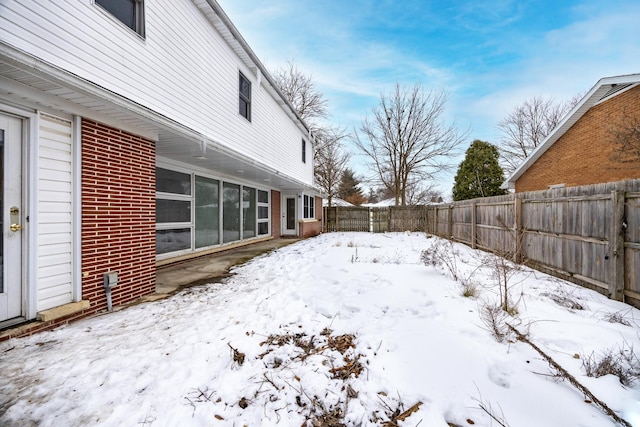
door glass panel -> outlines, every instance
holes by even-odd
[[[256,190],[253,188],[243,187],[243,238],[250,238],[256,236]]]
[[[294,230],[295,228],[295,209],[296,199],[294,198],[287,198],[286,205],[286,219],[287,229],[290,230]]]
[[[197,248],[215,245],[220,243],[219,238],[219,181],[198,176],[195,177],[195,232],[195,244]]]
[[[223,241],[228,242],[240,240],[240,186],[235,184],[225,183],[223,185]]]
[[[4,293],[4,266],[3,262],[4,244],[4,231],[3,216],[5,211],[4,204],[4,130],[0,130],[0,293]]]

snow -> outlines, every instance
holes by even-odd
[[[335,206],[341,207],[354,206],[353,204],[342,199],[338,198],[333,198],[332,201],[332,207],[337,207]],[[328,205],[328,199],[323,199],[323,207],[327,207]]]
[[[378,202],[374,203],[366,203],[362,204],[362,206],[371,207],[382,207],[395,206],[395,198],[390,198],[388,199],[382,200]]]
[[[136,305],[29,337],[0,342],[0,425],[80,426],[95,425],[209,426],[213,425],[258,426],[301,426],[307,420],[342,409],[345,425],[378,425],[412,408],[397,424],[403,426],[499,426],[480,406],[512,427],[615,426],[613,421],[566,381],[555,378],[548,364],[528,344],[512,339],[500,343],[492,337],[479,315],[484,304],[497,302],[500,294],[486,254],[417,233],[330,233],[295,243],[240,266],[226,282],[189,288],[166,300]],[[506,319],[632,425],[640,425],[640,384],[625,388],[614,375],[588,378],[581,367],[585,356],[615,348],[640,348],[639,311],[596,293],[525,268],[513,274],[510,291],[519,313]],[[454,251],[459,276],[477,283],[477,297],[462,297],[461,285],[450,277],[446,268],[423,264],[420,253],[436,246]],[[342,379],[333,376],[357,360],[363,369]],[[327,345],[353,334],[355,348]],[[583,309],[567,308],[550,298],[578,303]],[[629,325],[607,321],[614,314]],[[309,345],[306,352],[296,342]]]

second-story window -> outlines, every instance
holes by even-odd
[[[239,73],[239,114],[247,119],[247,120],[251,121],[251,84],[247,78],[241,73]]]
[[[302,162],[305,163],[306,163],[306,142],[303,138],[301,143],[302,155]]]
[[[95,2],[121,22],[144,38],[144,0],[95,0]]]

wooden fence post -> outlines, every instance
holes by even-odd
[[[328,227],[327,220],[326,221],[327,216],[326,214],[328,210],[328,207],[323,206],[322,209],[322,228],[323,232],[327,232],[328,231]]]
[[[433,222],[431,232],[431,234],[436,235],[437,235],[437,207],[433,207],[435,208],[431,209],[433,214]]]
[[[453,240],[453,208],[454,208],[453,204],[449,204],[448,215],[448,221],[447,234],[446,238],[449,240]]]
[[[476,201],[472,201],[471,223],[471,245],[472,249],[476,249],[477,243],[477,224]]]
[[[623,302],[624,294],[624,248],[625,230],[624,226],[625,206],[625,191],[614,190],[612,193],[612,221],[611,232],[609,240],[609,257],[610,265],[609,298]]]
[[[516,195],[514,198],[514,227],[515,227],[513,235],[514,237],[514,257],[513,261],[516,263],[522,263],[524,258],[523,253],[523,240],[524,238],[522,226],[522,199]]]

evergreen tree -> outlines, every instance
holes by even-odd
[[[506,191],[500,188],[504,180],[504,175],[503,170],[498,162],[499,152],[495,146],[487,142],[476,140],[475,139],[467,151],[464,159],[459,166],[454,182],[453,195],[453,200],[456,201],[482,197],[486,197],[506,194]]]
[[[355,175],[355,172],[349,168],[345,168],[343,172],[338,190],[338,197],[355,205],[359,205],[366,201],[361,189],[359,186],[361,182]]]

